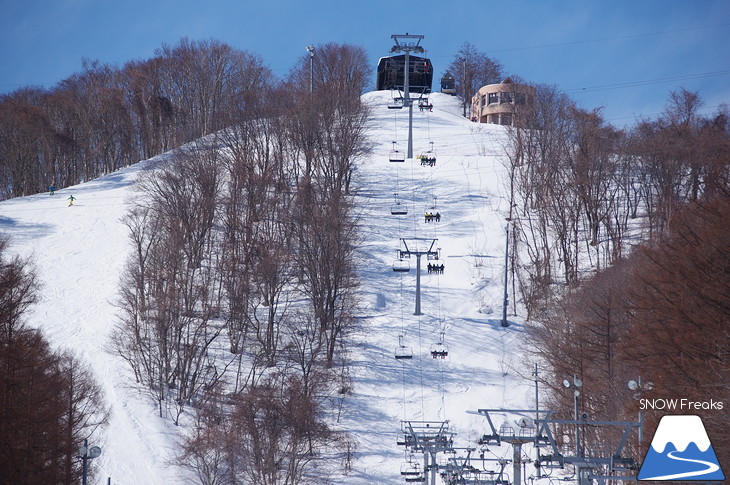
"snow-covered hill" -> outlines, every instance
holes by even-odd
[[[361,275],[364,295],[357,352],[352,356],[356,396],[348,403],[344,424],[358,436],[361,453],[352,476],[338,483],[367,484],[405,483],[399,469],[405,458],[403,446],[397,446],[401,420],[428,421],[449,421],[451,431],[456,433],[455,447],[477,446],[476,442],[487,430],[485,417],[466,413],[481,408],[534,408],[534,391],[530,382],[515,375],[515,368],[529,376],[529,359],[519,353],[519,342],[523,329],[519,320],[511,319],[508,329],[501,326],[505,239],[505,217],[508,207],[502,176],[506,173],[500,158],[507,137],[503,127],[475,124],[462,118],[456,98],[440,94],[432,94],[433,112],[414,110],[413,156],[433,150],[437,160],[435,166],[422,166],[418,160],[392,164],[388,159],[394,140],[401,151],[406,149],[408,110],[389,110],[390,94],[386,92],[368,93],[364,99],[374,107],[370,136],[376,143],[375,151],[358,173],[358,196],[363,236]],[[416,257],[410,257],[410,273],[393,272],[397,249],[404,249],[399,238],[404,238],[412,251],[418,237],[424,245],[437,238],[436,248],[440,248],[444,274],[428,274],[426,257],[422,257],[421,292],[422,316],[415,316]],[[414,355],[411,360],[393,358],[401,336]],[[431,357],[432,345],[442,340],[449,350],[445,360]],[[390,215],[395,193],[410,213],[404,216]],[[424,212],[440,212],[441,222],[425,223]]]
[[[480,408],[534,407],[532,382],[517,375],[515,369],[528,376],[529,359],[518,351],[523,328],[518,318],[507,328],[500,326],[504,256],[504,216],[507,209],[500,158],[506,134],[502,127],[473,124],[460,116],[460,107],[452,96],[432,94],[433,112],[414,109],[414,155],[433,150],[437,159],[435,166],[422,166],[416,159],[394,164],[388,160],[393,140],[405,151],[408,111],[387,109],[391,93],[377,91],[363,96],[373,109],[370,134],[376,150],[361,166],[354,180],[362,240],[360,248],[362,297],[350,369],[354,382],[353,394],[344,399],[339,426],[351,432],[359,442],[350,474],[332,477],[335,484],[404,484],[400,471],[405,451],[397,445],[401,420],[449,421],[456,446],[473,446],[486,429],[485,418],[466,412]],[[131,373],[124,363],[108,351],[108,337],[117,317],[114,305],[119,276],[129,250],[127,231],[120,218],[136,195],[133,183],[142,170],[152,169],[164,155],[94,181],[58,191],[55,195],[41,194],[0,203],[0,230],[12,236],[11,250],[34,258],[42,288],[42,299],[29,319],[31,324],[42,328],[53,345],[71,350],[92,366],[112,408],[111,422],[101,443],[102,455],[95,460],[100,480],[123,484],[185,483],[186,474],[170,464],[178,431],[168,420],[157,417],[157,407],[135,387]],[[437,239],[434,248],[440,248],[444,274],[428,274],[424,256],[421,278],[423,316],[414,315],[416,258],[410,258],[410,273],[392,271],[397,249],[404,249],[400,237],[412,246]],[[439,341],[449,348],[446,359],[432,359],[431,346]],[[390,215],[395,191],[409,215]],[[403,346],[414,354],[412,359],[394,359],[400,336]],[[441,222],[424,222],[424,211],[440,212]],[[72,208],[67,205],[70,194],[77,198]]]

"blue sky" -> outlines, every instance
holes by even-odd
[[[571,0],[465,0],[431,1],[373,0],[358,2],[347,0],[258,0],[0,0],[0,94],[28,85],[51,86],[81,69],[82,57],[119,66],[130,60],[149,59],[162,44],[175,44],[182,36],[198,40],[215,39],[260,55],[276,74],[283,76],[305,52],[305,45],[335,42],[359,45],[366,49],[374,63],[392,47],[391,34],[424,34],[424,44],[439,78],[465,41],[504,64],[505,71],[530,81],[557,85],[587,110],[603,106],[606,118],[615,125],[631,124],[638,117],[660,113],[670,91],[683,87],[701,93],[709,114],[722,102],[730,103],[730,0],[617,0],[609,1]]]

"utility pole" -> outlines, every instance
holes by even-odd
[[[315,47],[311,44],[306,47],[306,51],[309,53],[310,57],[310,95],[314,94],[313,93],[313,63],[314,53]]]
[[[409,76],[410,52],[424,53],[425,49],[419,45],[424,36],[422,35],[411,35],[407,34],[394,34],[390,37],[395,41],[395,45],[391,49],[391,53],[400,52],[405,52],[404,73],[404,89],[403,106],[409,108],[409,124],[408,135],[407,158],[413,158],[412,134],[413,114],[413,101],[410,95]]]
[[[87,485],[87,464],[88,460],[100,456],[101,452],[101,448],[97,446],[88,447],[88,439],[85,439],[83,445],[79,449],[79,456],[82,461],[82,485]]]
[[[504,287],[503,304],[503,308],[501,326],[504,327],[508,327],[509,325],[507,318],[508,296],[508,274],[509,252],[509,222],[506,227],[506,237],[505,260]]]
[[[463,65],[464,87],[464,96],[463,111],[463,115],[466,119],[467,113],[466,114],[467,101],[467,89],[466,68],[466,57],[464,57],[463,61]]]

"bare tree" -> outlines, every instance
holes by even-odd
[[[462,98],[465,118],[467,114],[467,110],[471,105],[471,98],[482,86],[501,82],[504,78],[502,65],[497,61],[489,57],[484,53],[479,51],[477,47],[469,42],[464,42],[449,65],[447,70],[455,76],[456,94]]]
[[[141,186],[150,207],[132,213],[128,221],[136,251],[126,272],[125,281],[134,284],[123,289],[120,304],[124,313],[115,340],[116,351],[121,355],[126,354],[136,374],[158,399],[162,416],[164,403],[169,397],[175,408],[175,422],[201,387],[219,378],[219,372],[208,354],[208,350],[223,329],[214,319],[219,314],[215,262],[209,259],[216,241],[212,229],[219,201],[220,169],[215,151],[202,149],[182,152],[166,167],[150,176]]]

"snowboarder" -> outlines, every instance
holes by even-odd
[[[72,206],[75,199],[76,198],[72,195],[68,198],[69,202],[69,206]]]

